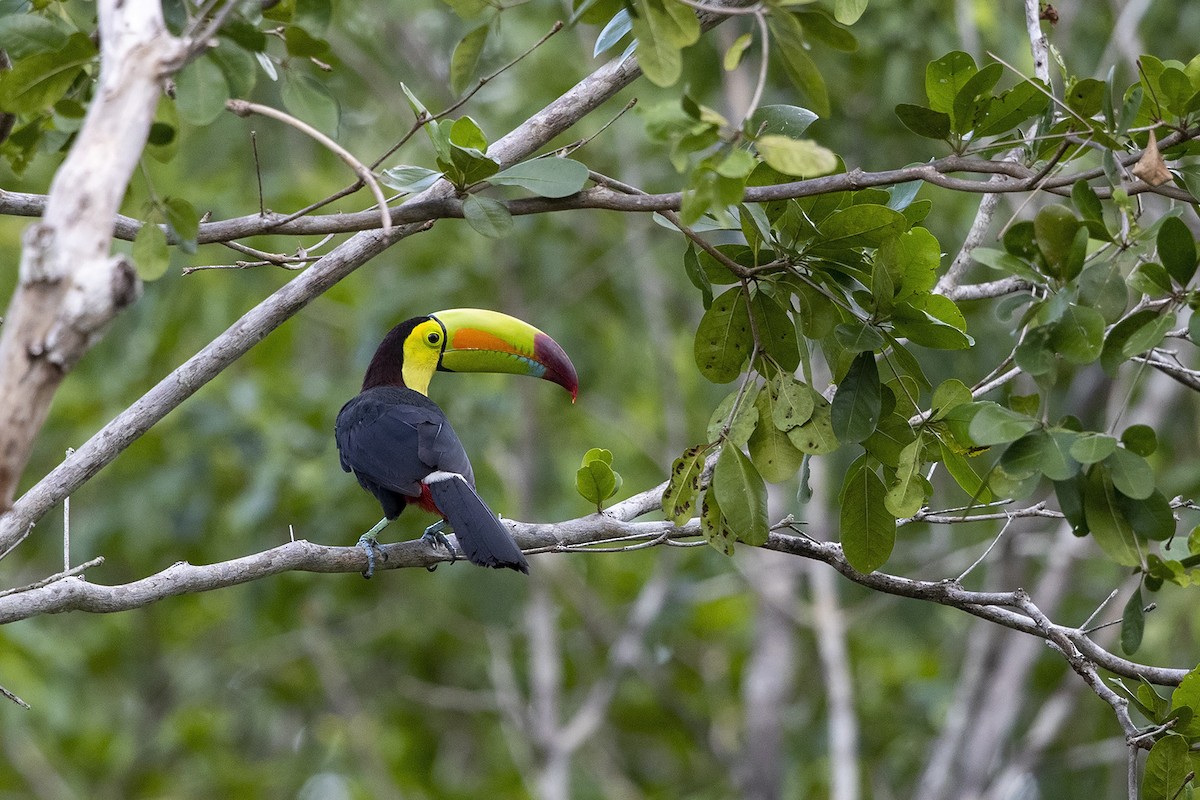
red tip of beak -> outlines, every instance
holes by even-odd
[[[534,339],[534,359],[545,368],[542,378],[562,386],[571,394],[572,402],[576,400],[578,392],[578,380],[575,368],[563,349],[551,338],[545,334],[539,332]]]

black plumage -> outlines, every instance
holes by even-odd
[[[527,561],[508,532],[474,490],[473,470],[462,444],[440,408],[421,393],[401,386],[378,386],[368,388],[344,405],[337,418],[334,430],[342,468],[354,474],[361,485],[378,499],[388,520],[395,519],[410,502],[442,516],[451,525],[468,560],[481,566],[510,568],[528,573]],[[436,479],[431,483],[425,482],[431,475]]]

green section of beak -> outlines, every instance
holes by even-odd
[[[488,372],[517,374],[540,378],[559,384],[570,392],[574,401],[579,385],[575,369],[561,347],[542,331],[514,317],[498,312],[480,309],[451,309],[430,315],[443,326],[446,336],[439,369],[456,372]]]

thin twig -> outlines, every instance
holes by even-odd
[[[447,116],[462,106],[489,82],[528,56],[563,28],[562,21],[556,21],[551,30],[525,51],[489,75],[481,77],[469,91],[448,107],[435,114],[420,113],[407,132],[381,155],[372,162],[371,169],[376,169],[387,159],[404,145],[425,125]],[[357,191],[364,185],[360,180],[323,199],[310,204],[281,218],[277,224],[284,225],[309,214]]]
[[[27,710],[31,710],[31,706],[21,698],[4,687],[0,685],[0,694],[6,698]]]
[[[391,234],[392,224],[386,199],[377,180],[371,171],[350,153],[329,137],[312,126],[285,112],[264,105],[242,100],[232,99],[226,101],[225,107],[234,114],[244,117],[254,114],[268,117],[285,123],[308,136],[338,156],[370,189],[375,198],[380,214],[380,226],[385,235]]]
[[[0,597],[21,593],[41,588],[66,578],[81,574],[87,570],[102,565],[105,559],[100,556],[76,566],[68,568],[61,572],[46,577],[30,584],[20,587],[15,587],[0,591]]]
[[[1005,523],[989,545],[976,561],[960,574],[956,580],[959,584],[977,567],[982,563],[999,542],[1013,522],[1016,517],[1009,513],[1008,518]]]

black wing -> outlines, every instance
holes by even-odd
[[[354,473],[361,485],[377,497],[389,519],[401,513],[407,499],[421,495],[421,483],[427,483],[434,503],[453,528],[468,559],[475,564],[529,571],[527,562],[507,530],[474,491],[473,471],[463,446],[441,410],[425,396],[411,390],[393,387],[378,387],[362,393],[342,407],[335,426],[335,435],[343,469]]]
[[[382,387],[365,391],[347,403],[339,413],[335,427],[335,436],[343,469],[354,473],[361,485],[378,498],[388,518],[394,518],[402,510],[406,498],[415,498],[421,495],[421,482],[431,471],[442,470],[463,475],[467,481],[473,483],[473,473],[464,449],[442,411],[432,401],[412,390],[389,387]]]

